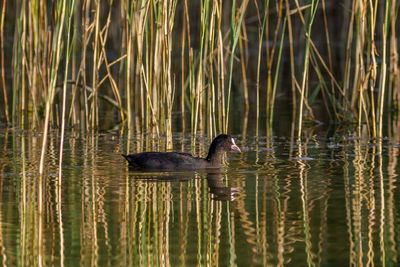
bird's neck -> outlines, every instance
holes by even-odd
[[[224,153],[225,152],[215,151],[216,152],[210,155],[210,152],[206,159],[210,162],[210,164],[216,167],[218,167],[222,166],[223,163]]]

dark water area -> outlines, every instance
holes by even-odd
[[[60,140],[57,132],[50,132],[45,176],[39,177],[38,171],[42,134],[37,132],[3,128],[0,133],[0,261],[2,266],[79,265],[102,266],[195,266],[199,265],[240,266],[339,266],[360,265],[393,266],[399,263],[400,202],[399,181],[399,140],[389,139],[377,144],[347,135],[327,138],[316,134],[295,143],[285,136],[268,137],[248,135],[233,135],[243,153],[227,153],[225,169],[209,172],[139,172],[130,170],[120,154],[144,151],[163,151],[165,146],[163,137],[115,132],[107,132],[91,135],[73,131],[67,132],[61,179],[58,173],[59,157],[57,153]],[[173,136],[174,151],[190,152],[199,156],[206,156],[209,142],[209,137],[198,135],[194,147],[190,134],[175,132]]]

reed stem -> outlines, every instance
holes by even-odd
[[[45,157],[47,146],[48,132],[50,116],[50,111],[52,102],[53,102],[58,70],[62,48],[62,40],[64,24],[65,16],[66,4],[66,0],[59,0],[57,3],[58,14],[61,14],[61,18],[57,22],[56,31],[53,38],[53,43],[52,48],[55,53],[55,57],[53,58],[51,71],[50,82],[47,96],[45,114],[45,118],[43,132],[43,136],[41,152],[39,167],[39,173],[42,177],[44,170],[44,165]]]
[[[4,105],[4,109],[7,123],[11,122],[9,116],[8,111],[8,102],[6,86],[5,81],[5,75],[4,54],[4,24],[5,16],[6,4],[7,0],[3,0],[2,11],[1,11],[0,32],[0,39],[1,59],[1,76],[3,93]]]
[[[310,19],[308,25],[308,30],[306,34],[306,38],[305,55],[303,69],[303,74],[301,90],[301,94],[299,112],[298,132],[297,137],[299,141],[301,138],[302,125],[303,115],[303,106],[305,99],[305,94],[306,80],[308,73],[309,63],[310,45],[311,35],[311,31],[319,0],[315,1],[313,0],[311,1],[310,14]]]
[[[262,53],[261,55],[262,43],[262,36],[263,38],[266,23],[268,10],[269,2],[269,0],[265,0],[264,3],[264,8],[263,12],[264,16],[262,24],[260,26],[260,17],[258,7],[257,5],[257,9],[258,19],[260,27],[259,28],[259,33],[258,38],[259,36],[258,49],[258,53],[257,70],[256,91],[256,136],[258,136],[259,132],[259,127],[260,107],[260,75],[261,59]]]
[[[344,2],[350,12],[344,16],[346,48],[336,50],[331,38],[332,28],[328,2],[315,0],[306,3],[297,0],[263,1],[259,11],[260,1],[225,2],[205,0],[198,3],[174,0],[117,2],[110,0],[57,1],[52,6],[43,1],[20,0],[15,3],[16,14],[11,69],[7,61],[8,9],[15,6],[4,0],[1,5],[0,30],[2,104],[1,115],[11,125],[34,129],[41,127],[48,132],[50,126],[60,127],[62,133],[69,124],[94,132],[104,126],[98,121],[104,103],[111,103],[112,110],[105,110],[116,118],[107,120],[119,128],[121,121],[138,132],[164,135],[168,138],[167,147],[171,147],[175,111],[180,111],[182,131],[191,130],[193,134],[204,133],[211,137],[220,132],[233,132],[232,116],[238,114],[233,108],[242,100],[244,109],[250,118],[255,118],[255,133],[259,135],[260,109],[265,109],[268,136],[276,114],[276,100],[290,92],[289,88],[281,88],[280,77],[288,77],[282,64],[290,61],[283,58],[290,54],[291,100],[298,139],[301,137],[306,109],[311,119],[319,120],[322,116],[314,111],[322,104],[330,116],[327,120],[352,122],[369,130],[372,137],[383,137],[383,121],[386,110],[396,109],[400,100],[400,94],[397,89],[400,82],[396,32],[398,1],[381,2],[374,0]],[[69,69],[71,79],[65,83],[73,83],[70,95],[65,84],[57,87],[58,65]],[[82,8],[70,14],[63,6],[73,4],[77,6],[82,2]],[[321,34],[313,24],[319,10]],[[257,54],[257,63],[251,64],[254,49]],[[306,38],[298,38],[297,33],[302,28]],[[121,48],[115,48],[115,40],[122,40]],[[45,153],[47,140],[43,141],[41,154]],[[302,74],[301,81],[296,81],[296,71]],[[112,66],[120,61],[118,73]],[[121,33],[113,29],[123,24]],[[185,117],[190,119],[190,126],[185,125]],[[299,88],[300,103],[296,100]],[[177,22],[184,22],[177,30]],[[247,34],[254,29],[258,34]],[[333,66],[343,66],[343,74],[339,68]],[[68,36],[68,41],[58,40]],[[302,12],[308,12],[305,20]],[[259,19],[255,26],[253,19]],[[296,55],[303,58],[296,61]],[[8,83],[13,86],[8,91]]]
[[[382,138],[383,136],[383,118],[384,106],[386,87],[387,57],[387,40],[389,24],[389,15],[390,5],[391,1],[386,1],[385,4],[385,15],[384,22],[382,26],[382,42],[383,40],[382,47],[382,58],[380,78],[379,85],[379,93],[378,100],[379,98],[378,115],[379,119],[378,128],[378,138]]]
[[[59,175],[60,182],[61,184],[62,171],[63,155],[64,143],[65,133],[65,129],[66,121],[65,123],[66,115],[66,98],[68,74],[70,58],[72,50],[70,36],[72,21],[72,17],[74,13],[75,4],[75,0],[71,0],[73,1],[68,3],[68,27],[67,31],[66,52],[66,56],[63,87],[62,106],[62,110],[61,137],[60,142],[59,165]]]
[[[241,26],[243,18],[248,2],[248,0],[245,0],[240,8],[240,12],[238,21],[235,24],[236,18],[236,0],[233,0],[232,8],[231,25],[231,43],[229,76],[228,91],[227,100],[226,115],[226,119],[224,129],[223,127],[224,132],[227,132],[228,128],[229,120],[230,100],[232,83],[233,65],[234,58],[235,54],[235,50],[239,39]]]
[[[274,112],[274,107],[276,95],[278,78],[279,74],[281,59],[283,44],[283,42],[285,34],[286,27],[287,17],[285,16],[282,28],[282,32],[279,50],[278,55],[277,63],[275,73],[273,86],[272,90],[272,94],[270,106],[270,110],[269,115],[270,113],[269,122],[270,127],[272,127]]]

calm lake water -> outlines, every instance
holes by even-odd
[[[46,165],[47,173],[42,178],[38,175],[41,141],[39,132],[2,129],[0,134],[0,261],[2,266],[64,265],[69,266],[233,266],[338,266],[363,265],[392,266],[400,263],[400,243],[399,140],[384,140],[382,144],[376,144],[346,135],[333,138],[314,136],[299,143],[292,142],[286,137],[261,137],[234,135],[243,153],[227,153],[227,168],[212,172],[178,172],[147,173],[131,171],[120,154],[154,150],[162,151],[165,146],[165,139],[150,135],[130,135],[113,132],[91,135],[69,131],[66,138],[61,180],[58,176],[59,138],[56,131],[51,133]],[[198,136],[193,151],[190,134],[174,133],[174,150],[189,152],[202,156],[206,155],[210,139],[205,136]]]

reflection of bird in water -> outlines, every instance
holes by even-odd
[[[139,180],[151,182],[186,182],[195,179],[195,176],[191,173],[184,173],[186,172],[178,173],[154,173],[138,172],[136,173],[131,173],[130,177]]]
[[[216,200],[220,200],[231,201],[235,200],[235,194],[239,192],[239,190],[237,187],[233,187],[227,186],[226,185],[224,181],[224,177],[222,173],[218,172],[208,172],[207,177],[208,185],[210,189],[210,193],[213,194],[213,199]]]
[[[216,200],[220,200],[231,201],[235,200],[236,196],[240,191],[238,187],[234,187],[228,186],[226,184],[224,173],[217,170],[215,171],[207,171],[207,178],[208,186],[212,195],[212,199]],[[186,172],[178,173],[151,173],[139,172],[137,173],[133,173],[131,177],[139,180],[151,182],[186,182],[196,178],[195,173]]]

